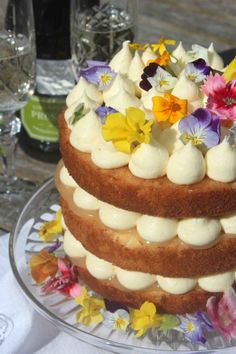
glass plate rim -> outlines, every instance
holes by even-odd
[[[189,353],[193,350],[182,350],[184,349],[176,350],[163,350],[159,348],[155,348],[139,347],[135,345],[125,344],[109,340],[87,332],[80,328],[76,328],[59,317],[46,308],[31,292],[25,284],[21,277],[20,273],[18,271],[14,255],[14,242],[20,230],[21,219],[22,219],[26,211],[32,202],[41,192],[50,187],[56,189],[54,181],[54,176],[45,182],[38,188],[25,205],[20,214],[13,230],[10,234],[8,251],[10,264],[14,277],[19,287],[23,294],[30,302],[35,310],[60,330],[61,330],[81,341],[104,350],[118,349],[122,349],[128,352],[132,352],[136,350],[140,350],[144,353],[148,354],[153,353]],[[211,349],[205,348],[196,351],[200,353],[213,353],[222,350],[232,349],[235,346],[231,346],[223,348],[215,348]],[[88,342],[90,338],[94,339],[95,343]]]

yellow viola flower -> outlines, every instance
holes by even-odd
[[[130,43],[129,46],[130,49],[141,51],[146,49],[149,45],[150,44],[143,44],[145,45],[135,42],[137,43]]]
[[[169,123],[173,124],[185,116],[187,112],[187,100],[185,99],[180,99],[173,95],[169,93],[165,93],[163,98],[159,96],[155,96],[152,98],[153,104],[152,112],[153,110],[153,112],[157,122],[166,121],[171,122]]]
[[[32,278],[39,284],[43,282],[47,277],[56,275],[58,268],[58,261],[57,257],[50,253],[45,249],[44,249],[39,252],[39,253],[32,256],[29,261],[29,265],[31,272]]]
[[[166,45],[175,45],[176,43],[176,41],[171,39],[166,39],[163,37],[161,37],[156,44],[152,44],[151,47],[154,52],[158,51],[160,54],[161,56],[166,50],[167,52]]]
[[[231,80],[236,79],[236,56],[229,64],[226,68],[223,74],[224,79],[225,77],[226,82],[229,82]]]
[[[59,209],[56,214],[54,219],[50,221],[43,224],[40,228],[38,232],[39,235],[44,242],[48,242],[53,240],[58,234],[62,233],[62,225],[61,221],[62,217],[61,209]]]
[[[126,109],[126,116],[118,112],[117,113],[113,113],[107,116],[105,123],[102,128],[102,135],[105,141],[111,141],[116,149],[121,152],[127,153],[131,153],[135,147],[142,143],[148,144],[150,141],[150,134],[153,120],[146,121],[145,117],[145,113],[140,109],[134,107],[130,107]]]
[[[141,309],[131,309],[130,312],[130,318],[131,328],[138,332],[135,334],[137,338],[138,337],[142,336],[149,328],[157,327],[159,326],[161,322],[161,318],[156,312],[156,308],[154,304],[150,302],[146,301],[140,308]]]
[[[105,304],[103,299],[99,299],[88,295],[86,288],[83,287],[80,296],[75,298],[75,302],[80,305],[81,305],[82,308],[77,312],[76,317],[77,322],[84,324],[85,326],[89,326],[93,324],[98,324],[103,321],[104,318],[100,311],[105,308]]]

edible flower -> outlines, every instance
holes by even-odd
[[[99,117],[102,124],[105,124],[106,117],[110,114],[112,113],[116,113],[118,111],[113,108],[109,106],[108,107],[106,106],[102,106],[98,107],[95,111],[95,112],[98,116]]]
[[[158,122],[164,121],[168,121],[173,124],[179,120],[183,117],[184,117],[187,111],[187,100],[183,99],[180,99],[173,95],[169,93],[164,93],[164,97],[156,96],[155,95],[152,99],[153,103],[153,107],[152,110],[154,114],[157,121]]]
[[[129,314],[126,310],[122,309],[119,309],[113,313],[108,311],[107,310],[104,314],[104,319],[103,323],[106,327],[111,328],[114,330],[125,331],[127,328],[129,324]]]
[[[176,330],[180,330],[179,331],[184,333],[185,338],[189,341],[193,343],[199,343],[203,344],[206,342],[205,333],[206,332],[211,330],[212,326],[210,322],[203,312],[199,311],[198,311],[193,315],[186,314],[185,316],[178,316],[180,321],[180,323],[178,327],[176,327]]]
[[[229,64],[224,71],[223,76],[225,78],[226,82],[230,81],[231,80],[236,79],[236,56]]]
[[[78,272],[76,266],[72,265],[68,262],[64,262],[61,258],[58,258],[58,269],[59,273],[57,276],[51,277],[43,287],[42,289],[45,294],[48,294],[55,291],[60,293],[68,297],[73,298],[77,297],[79,296],[81,292],[81,288],[78,282]]]
[[[131,328],[138,332],[135,334],[137,338],[138,337],[142,336],[149,328],[158,327],[160,324],[160,317],[156,312],[156,308],[154,304],[150,302],[146,301],[141,305],[140,309],[130,309],[130,318]]]
[[[202,46],[195,44],[192,45],[192,50],[188,51],[187,52],[187,61],[190,62],[194,61],[200,58],[204,59],[206,63],[209,60],[208,49]]]
[[[208,110],[203,108],[199,108],[189,115],[180,120],[178,127],[181,134],[180,138],[184,144],[187,144],[190,140],[193,145],[203,145],[208,148],[210,148],[216,145],[220,142],[220,121],[218,117],[214,115]]]
[[[58,268],[58,264],[57,257],[51,253],[49,253],[47,249],[42,249],[39,253],[32,256],[31,257],[29,261],[29,265],[31,272],[32,277],[36,282],[38,284],[42,283],[45,280],[50,276],[55,276],[57,272]]]
[[[104,318],[102,314],[101,315],[101,310],[105,308],[104,300],[102,299],[97,298],[88,295],[87,290],[85,287],[83,287],[80,296],[79,296],[75,298],[75,302],[80,305],[81,305],[82,308],[77,312],[76,317],[77,322],[84,324],[85,326],[89,326],[93,324],[97,324],[103,321]]]
[[[148,82],[152,85],[151,86],[157,89],[157,91],[162,92],[168,91],[172,89],[175,85],[177,81],[177,79],[178,78],[174,77],[162,68],[159,66],[157,69],[156,74],[152,77],[147,78]]]
[[[154,121],[150,120],[148,122],[145,118],[145,114],[142,110],[135,107],[130,107],[126,109],[126,116],[118,112],[116,113],[112,113],[107,116],[105,123],[102,127],[102,135],[105,141],[111,141],[118,152],[131,153],[139,144],[144,143],[148,144],[150,140],[151,127]]]
[[[152,62],[147,66],[144,68],[143,73],[141,76],[141,81],[139,84],[140,88],[141,88],[146,91],[149,91],[152,87],[152,86],[148,79],[154,77],[156,73],[159,66],[157,63]]]
[[[213,327],[222,334],[225,340],[230,341],[231,338],[236,338],[236,295],[234,289],[230,286],[224,293],[221,299],[220,299],[215,296],[210,297],[207,302],[207,312],[211,320]]]
[[[107,62],[101,62],[102,64],[97,65],[97,61],[89,61],[89,65],[91,65],[87,68],[83,69],[80,70],[80,75],[84,78],[90,83],[95,85],[98,86],[98,90],[103,90],[108,89],[116,75],[114,71],[105,63]]]
[[[207,97],[207,102],[206,107],[213,113],[219,116],[221,120],[231,120],[236,121],[236,80],[232,80],[226,83],[225,78],[218,74],[213,75],[209,75],[201,89]]]
[[[42,225],[39,230],[38,233],[41,238],[44,242],[49,242],[53,240],[58,234],[62,233],[62,229],[61,218],[62,218],[61,209],[59,209],[55,215],[55,218],[52,220],[43,224]]]
[[[141,44],[136,42],[134,43],[129,43],[129,48],[135,50],[141,51],[146,49],[149,45],[150,44]]]
[[[154,60],[150,60],[149,59],[148,64],[153,63],[155,63],[161,66],[166,66],[170,60],[170,55],[166,50],[164,53],[155,59]]]
[[[158,51],[160,54],[161,56],[166,50],[167,52],[166,45],[175,45],[176,43],[176,41],[171,39],[166,39],[163,37],[161,37],[156,44],[152,44],[151,47],[154,52]]]
[[[196,83],[202,82],[209,74],[211,70],[211,66],[207,66],[206,61],[203,59],[199,58],[199,59],[187,64],[185,68],[185,75],[187,79],[192,81]]]

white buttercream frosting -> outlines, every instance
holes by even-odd
[[[74,87],[69,94],[66,99],[66,103],[68,107],[75,103],[75,102],[79,102],[79,103],[83,102],[81,98],[82,98],[84,93],[90,100],[97,102],[98,104],[102,104],[103,101],[102,94],[94,85],[90,84],[87,80],[82,77],[81,76],[78,82]]]
[[[126,108],[129,107],[140,107],[141,103],[141,101],[135,96],[129,93],[123,88],[122,87],[116,95],[104,99],[106,106],[109,106],[124,114],[125,114]]]
[[[77,122],[74,125],[71,132],[70,137],[70,142],[72,146],[81,151],[86,152],[91,152],[92,150],[98,146],[101,140],[101,124],[98,117],[97,116],[94,111],[91,110],[83,117]]]
[[[128,72],[128,78],[134,82],[136,82],[141,80],[141,76],[143,73],[144,66],[143,61],[142,61],[138,52],[139,51],[135,51],[134,57],[133,58],[130,64]]]
[[[168,159],[168,152],[165,147],[158,143],[153,140],[152,144],[148,144],[142,143],[131,156],[128,167],[132,174],[138,177],[146,179],[150,179],[159,177],[165,175]]]
[[[236,147],[231,146],[229,142],[225,138],[220,144],[215,146],[207,151],[205,158],[206,158],[207,170],[207,175],[212,179],[221,182],[232,182],[236,180]]]
[[[80,208],[87,210],[98,210],[99,208],[99,200],[95,197],[83,189],[81,187],[77,186],[73,194],[73,200],[76,205]]]
[[[236,234],[236,214],[234,213],[235,214],[230,214],[222,217],[220,218],[220,222],[225,233],[230,234]]]
[[[142,93],[141,100],[143,104],[143,105],[146,109],[151,111],[153,106],[153,103],[152,98],[156,96],[160,96],[163,97],[164,95],[164,93],[157,91],[158,90],[154,87],[152,87],[149,91],[145,92]]]
[[[191,184],[196,183],[200,181],[204,178],[206,169],[205,165],[205,161],[201,152],[190,142],[188,144],[177,150],[170,156],[167,167],[167,175],[168,179],[174,183],[179,184]]]
[[[203,218],[191,218],[187,219],[179,220],[178,228],[177,232],[180,239],[186,243],[192,245],[199,246],[203,246],[211,243],[215,241],[219,236],[221,230],[221,226],[219,220],[215,219]]]
[[[158,139],[163,146],[165,146],[169,153],[169,154],[173,154],[173,152],[184,146],[184,145],[180,139],[179,140],[180,134],[178,127],[179,122],[177,122],[170,127],[163,130],[160,134],[158,138]]]
[[[65,220],[62,214],[61,217],[61,225],[63,230],[67,230],[68,228],[65,222]]]
[[[130,159],[130,155],[122,152],[117,151],[113,145],[112,142],[108,142],[102,141],[99,145],[99,146],[94,149],[93,150],[91,154],[91,158],[94,164],[99,167],[102,168],[108,169],[117,168],[124,166],[128,164]]]
[[[144,51],[142,55],[142,60],[146,67],[146,64],[147,66],[149,60],[154,60],[158,57],[157,56],[152,50],[149,46],[144,50]]]
[[[129,48],[129,41],[124,41],[123,44],[122,48],[112,59],[109,64],[109,65],[115,72],[119,72],[123,74],[127,74],[132,60],[132,55]]]
[[[140,217],[140,213],[133,212],[118,208],[107,203],[105,203],[101,202],[99,210],[99,216],[101,221],[107,226],[114,229],[121,230],[126,230],[131,228],[135,226],[136,224],[137,219]]]
[[[183,63],[185,63],[187,59],[187,55],[185,50],[181,41],[180,41],[177,47],[173,50],[172,54],[171,54],[173,58],[178,60],[179,62],[179,60]]]
[[[65,253],[70,257],[85,257],[87,253],[87,252],[83,246],[80,241],[76,240],[76,239],[71,233],[69,230],[66,230],[64,234],[64,242],[63,240],[64,249]]]
[[[89,273],[98,279],[109,279],[116,275],[120,284],[128,289],[133,291],[145,289],[157,281],[160,287],[165,291],[172,294],[183,294],[193,289],[197,284],[203,289],[210,292],[220,292],[225,290],[233,284],[235,277],[234,270],[210,276],[203,276],[198,278],[174,278],[134,271],[129,271],[113,265],[113,264],[95,256],[85,249],[79,241],[67,230],[64,235],[64,248],[67,255],[72,258],[81,258],[86,257],[86,265]]]
[[[158,275],[157,277],[156,275],[157,281],[158,283],[161,288],[167,292],[173,294],[182,294],[186,293],[191,290],[195,287],[197,283],[197,279],[193,278],[175,278],[165,277]]]
[[[199,97],[199,89],[195,82],[189,80],[183,75],[184,76],[180,76],[173,90],[172,91],[172,95],[173,95],[181,99],[186,99],[190,101],[194,101],[198,99]]]
[[[66,167],[64,165],[60,170],[59,176],[62,183],[68,186],[75,187],[77,187],[77,183],[75,181],[72,176],[70,176],[68,171]]]
[[[145,288],[155,283],[155,276],[147,273],[138,272],[134,271],[129,271],[116,267],[116,275],[121,285],[130,290],[140,290]]]
[[[146,215],[142,215],[137,221],[137,230],[140,236],[144,239],[151,242],[163,242],[167,241],[171,239],[177,235],[177,231],[178,221],[174,219],[159,217],[150,216]]]
[[[108,100],[111,97],[115,96],[123,89],[129,93],[129,94],[134,95],[135,91],[135,86],[133,82],[123,75],[119,73],[118,73],[113,81],[111,85],[108,89],[103,91],[103,95],[104,101]]]
[[[211,43],[208,49],[209,63],[209,64],[213,69],[221,71],[224,67],[224,63],[222,58],[220,56],[215,50],[213,43]]]
[[[111,277],[114,275],[114,269],[113,265],[109,262],[97,257],[91,253],[89,252],[88,251],[86,258],[86,266],[90,274],[96,278],[97,279],[102,279],[100,280],[112,278]]]
[[[235,279],[234,273],[233,271],[229,271],[229,272],[222,273],[214,275],[202,277],[199,278],[198,283],[199,287],[206,291],[213,292],[222,292],[228,288],[232,285]]]

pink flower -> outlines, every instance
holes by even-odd
[[[62,259],[58,258],[58,266],[59,272],[60,274],[54,277],[50,278],[48,282],[43,286],[42,290],[47,294],[51,292],[56,291],[61,293],[69,297],[75,298],[81,295],[81,288],[78,282],[78,272],[76,267],[70,264],[64,262]]]
[[[221,120],[232,120],[236,121],[236,80],[231,80],[227,84],[223,76],[217,75],[209,75],[203,86],[202,85],[202,90],[207,97],[208,95],[207,104],[207,108],[213,113],[219,116]]]
[[[207,304],[207,311],[212,323],[213,327],[223,335],[224,339],[229,340],[236,337],[236,295],[234,289],[230,286],[224,293],[220,300],[214,296],[208,299]]]

